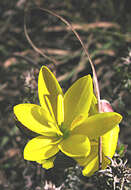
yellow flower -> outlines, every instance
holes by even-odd
[[[111,158],[114,156],[116,150],[118,138],[119,131],[119,127],[118,125],[114,125],[115,127],[111,130],[106,133],[102,136],[102,169],[105,169],[110,163],[110,159],[109,161],[108,157]],[[99,169],[99,158],[98,154],[99,146],[99,142],[98,138],[90,138],[91,145],[91,149],[90,154],[86,157],[76,158],[77,162],[82,166],[84,166],[83,173],[84,176],[88,176],[88,177],[94,174],[94,172],[98,171]],[[101,102],[101,107],[103,112],[109,112],[109,111],[113,113],[113,111],[110,105],[107,101],[103,100]],[[93,97],[91,107],[89,112],[91,116],[92,115],[97,114],[97,106],[96,108],[97,101],[94,95]],[[105,123],[105,128],[108,124]]]
[[[29,141],[25,147],[24,152],[24,157],[26,160],[35,161],[41,164],[45,168],[49,168],[53,167],[53,162],[57,153],[61,150],[66,155],[74,158],[85,157],[89,156],[90,150],[90,143],[89,138],[96,138],[104,134],[111,129],[120,122],[121,118],[120,114],[114,112],[112,113],[104,113],[98,114],[88,117],[88,112],[89,112],[93,96],[93,87],[92,80],[90,75],[83,77],[76,81],[68,90],[64,96],[60,86],[58,82],[53,74],[47,67],[43,66],[40,71],[38,81],[38,93],[39,97],[40,105],[30,104],[28,103],[16,105],[14,108],[14,112],[17,119],[21,123],[30,130],[38,134],[38,136]],[[107,123],[106,128],[105,123]]]

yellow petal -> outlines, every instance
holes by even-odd
[[[84,176],[88,176],[88,177],[92,176],[95,172],[99,170],[99,165],[98,156],[97,156],[92,159],[90,159],[90,161],[84,168],[82,172]],[[102,169],[104,170],[107,166],[108,165],[110,164],[110,160],[103,156]]]
[[[104,155],[109,157],[112,158],[115,153],[117,145],[118,139],[119,130],[119,126],[116,126],[116,127],[108,132],[104,135],[102,137],[102,148]]]
[[[119,114],[115,112],[108,112],[106,113],[102,113],[96,114],[85,119],[80,125],[76,126],[75,127],[72,132],[74,134],[80,134],[87,135],[89,139],[90,138],[95,138],[103,135],[107,132],[114,128],[117,124],[119,124],[122,118],[123,117]]]
[[[96,98],[94,94],[93,95],[93,96],[90,108],[89,113],[90,116],[98,113],[97,99]]]
[[[80,114],[82,115],[77,116],[73,121],[71,124],[70,129],[71,131],[76,127],[82,124],[84,121],[88,116],[88,114],[84,115]]]
[[[79,165],[84,166],[85,166],[82,173],[83,173],[84,176],[88,176],[88,177],[92,175],[97,171],[99,170],[99,166],[98,151],[98,143],[96,142],[91,141],[91,149],[90,154],[86,157],[75,159],[79,164]],[[105,169],[110,162],[110,160],[105,157],[103,153],[102,156],[102,169]]]
[[[61,141],[59,145],[59,149],[68,156],[72,157],[76,157],[87,156],[90,152],[90,142],[88,138],[86,136],[82,135],[72,135],[70,136],[62,141]]]
[[[91,141],[91,147],[90,154],[86,157],[75,159],[75,160],[80,164],[78,165],[85,166],[83,170],[83,175],[86,176],[84,175],[88,176],[91,175],[96,171],[98,170],[98,143]]]
[[[98,162],[98,157],[97,156],[95,157],[94,158],[90,160],[89,164],[83,169],[82,173],[84,176],[88,176],[89,177],[95,173],[97,170],[98,172],[99,167]]]
[[[57,103],[57,117],[58,125],[60,126],[64,121],[64,110],[63,97],[61,94],[59,94],[57,100],[58,98]]]
[[[47,159],[49,160],[45,160],[45,161],[42,165],[42,167],[46,169],[50,169],[54,167],[54,161]]]
[[[57,98],[58,94],[63,94],[62,90],[58,82],[52,72],[45,66],[43,66],[40,70],[38,80],[38,91],[40,103],[43,108],[47,111],[49,111],[52,117],[55,117],[56,121],[57,119]],[[48,97],[49,102],[45,100],[45,97]]]
[[[37,133],[40,134],[48,136],[55,136],[57,132],[57,134],[61,134],[61,132],[57,129],[56,124],[53,120],[49,113],[47,112],[39,106],[38,105],[26,103],[27,104],[21,104],[14,106],[14,114],[15,114],[18,121],[19,121],[26,127],[32,131]],[[50,124],[51,122],[52,126],[48,124]]]
[[[103,159],[102,166],[102,170],[106,169],[109,164],[110,166],[111,161],[106,157],[105,157],[103,153]]]
[[[39,136],[37,137],[36,137],[29,141],[25,147],[24,152],[24,159],[32,161],[35,161],[47,159],[53,156],[59,151],[58,146],[50,137],[50,139],[44,136]]]
[[[109,131],[109,132],[102,136],[102,169],[104,169],[110,164],[110,160],[105,156],[112,158],[115,152],[118,138],[119,128],[117,125],[115,128]],[[98,140],[95,142],[91,141],[91,150],[89,156],[85,157],[75,158],[79,165],[84,166],[85,166],[83,170],[83,175],[88,177],[92,175],[97,171],[99,170],[99,166],[98,151]]]
[[[42,164],[42,167],[46,169],[49,169],[54,167],[54,161],[56,157],[54,156],[48,159],[37,161],[38,163]]]
[[[88,114],[88,113],[91,103],[93,95],[93,87],[92,80],[90,75],[87,76],[83,77],[76,81],[68,90],[65,94],[64,99],[64,110],[65,120],[64,123],[66,124],[64,125],[69,127],[71,123],[75,118],[81,114]]]
[[[90,144],[91,146],[90,153],[87,157],[83,157],[73,158],[76,160],[80,166],[85,166],[86,165],[93,160],[94,160],[95,156],[96,158],[98,154],[98,142],[95,142],[91,141]]]

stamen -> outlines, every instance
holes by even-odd
[[[60,93],[57,98],[57,118],[58,126],[62,126],[61,125],[64,121],[64,110],[63,97]]]

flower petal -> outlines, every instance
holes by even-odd
[[[102,137],[102,150],[105,156],[107,156],[111,158],[112,158],[115,153],[117,145],[118,139],[119,130],[119,126],[116,126],[116,127],[108,132],[104,135]]]
[[[81,114],[75,118],[71,124],[70,128],[70,132],[71,131],[76,127],[82,124],[84,121],[88,116],[88,114],[84,115]]]
[[[37,161],[39,164],[42,164],[42,167],[46,169],[49,169],[54,167],[54,161],[56,157],[54,156],[48,159]]]
[[[97,100],[94,94],[93,95],[93,96],[90,108],[89,113],[90,116],[98,113],[98,109]]]
[[[45,66],[43,66],[40,70],[39,74],[38,83],[38,91],[40,103],[43,108],[47,111],[49,111],[52,117],[56,117],[55,118],[57,122],[57,98],[58,94],[63,94],[62,90],[58,82],[52,72]],[[46,100],[47,97],[49,101]]]
[[[53,120],[49,113],[47,112],[39,106],[38,105],[26,103],[27,104],[21,104],[14,106],[14,113],[19,122],[20,122],[26,127],[32,131],[37,133],[40,134],[48,136],[53,136],[57,134],[61,134],[60,130],[57,129],[56,124]],[[49,124],[51,123],[52,125]]]
[[[90,154],[86,157],[75,159],[81,166],[85,166],[84,170],[83,171],[83,175],[86,176],[92,175],[95,171],[97,171],[99,166],[98,163],[98,143],[91,142],[91,149]]]
[[[82,172],[83,175],[86,176],[90,177],[92,175],[97,171],[99,170],[99,167],[98,156],[93,158],[94,159],[90,159],[90,155],[89,157],[90,161],[88,160],[89,161],[87,165],[85,166]],[[102,168],[103,169],[105,169],[107,166],[108,164],[109,166],[110,160],[105,157],[103,157]]]
[[[48,160],[44,160],[46,161],[42,163],[42,167],[46,169],[50,169],[54,167],[54,161],[49,159]]]
[[[90,154],[86,157],[73,158],[78,162],[78,163],[80,166],[84,166],[88,164],[88,163],[92,161],[90,160],[94,160],[95,157],[97,157],[98,151],[98,142],[91,141],[90,144],[91,145]]]
[[[69,127],[71,123],[75,118],[81,114],[88,114],[88,113],[91,103],[93,95],[93,87],[92,80],[90,75],[87,76],[85,76],[76,81],[68,90],[65,94],[64,99],[64,108],[65,120],[64,123],[66,124],[64,125]]]
[[[37,137],[36,137],[29,141],[25,147],[24,152],[24,159],[32,161],[35,161],[47,159],[53,156],[59,151],[58,146],[58,144],[52,142],[54,142],[50,137],[50,139],[44,136],[39,136]]]
[[[90,152],[90,142],[88,138],[86,136],[82,135],[72,135],[62,141],[60,143],[58,146],[60,150],[68,156],[72,157],[76,157],[87,156]]]
[[[81,166],[85,166],[82,173],[83,173],[84,176],[88,176],[88,177],[94,174],[94,172],[98,171],[99,170],[99,166],[98,151],[98,142],[91,141],[91,149],[90,153],[87,157],[75,158],[75,159],[78,163]],[[110,162],[110,160],[103,155],[105,154],[102,154],[102,169],[105,169]]]
[[[91,159],[89,156],[88,160],[89,158],[90,160],[86,167],[85,166],[83,170],[82,173],[84,176],[88,176],[88,177],[94,174],[94,172],[96,172],[99,168],[98,161],[98,157],[97,156]]]
[[[76,126],[75,127],[72,131],[73,134],[80,134],[87,135],[88,138],[95,138],[103,135],[107,132],[114,128],[117,124],[119,124],[122,118],[123,117],[119,114],[115,112],[108,112],[106,113],[102,113],[96,114],[92,116],[86,118],[80,125]]]
[[[119,130],[119,126],[116,126],[116,127],[108,132],[104,135],[102,137],[102,169],[104,169],[110,164],[110,160],[105,156],[109,156],[107,157],[112,158],[115,152],[117,144]],[[91,141],[91,150],[89,156],[86,157],[76,158],[75,159],[78,163],[81,166],[85,166],[83,170],[83,175],[88,177],[92,175],[98,170],[99,170],[99,166],[98,151],[98,144],[97,140],[96,142]]]

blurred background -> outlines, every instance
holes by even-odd
[[[47,178],[51,175],[56,175],[55,171],[46,172],[38,165],[32,162],[28,162],[23,159],[23,150],[28,138],[16,127],[12,110],[14,105],[24,102],[38,103],[37,92],[37,79],[39,70],[42,65],[48,65],[56,75],[64,91],[78,78],[87,74],[92,73],[88,60],[78,40],[66,25],[59,19],[43,11],[39,8],[46,8],[56,12],[70,23],[79,34],[82,40],[88,49],[90,55],[95,66],[100,86],[101,98],[109,101],[112,105],[114,110],[123,115],[123,120],[120,126],[121,130],[119,143],[123,144],[125,154],[124,157],[128,159],[129,168],[131,164],[131,140],[130,136],[131,132],[131,56],[131,12],[130,10],[131,4],[130,0],[121,1],[117,0],[81,0],[53,0],[55,1],[47,0],[5,0],[0,2],[0,189],[15,190],[19,188],[19,190],[41,190],[45,189],[45,179],[52,181],[58,186],[62,184],[67,177],[66,171],[58,178],[53,180]],[[27,41],[24,31],[24,17],[25,15],[27,31],[33,43],[49,58],[56,60],[56,66],[53,65],[53,61],[47,59],[34,50]],[[78,178],[79,185],[76,184],[73,186],[64,189],[96,189],[95,183]],[[25,9],[28,12],[25,14]],[[81,188],[79,186],[81,183]]]

